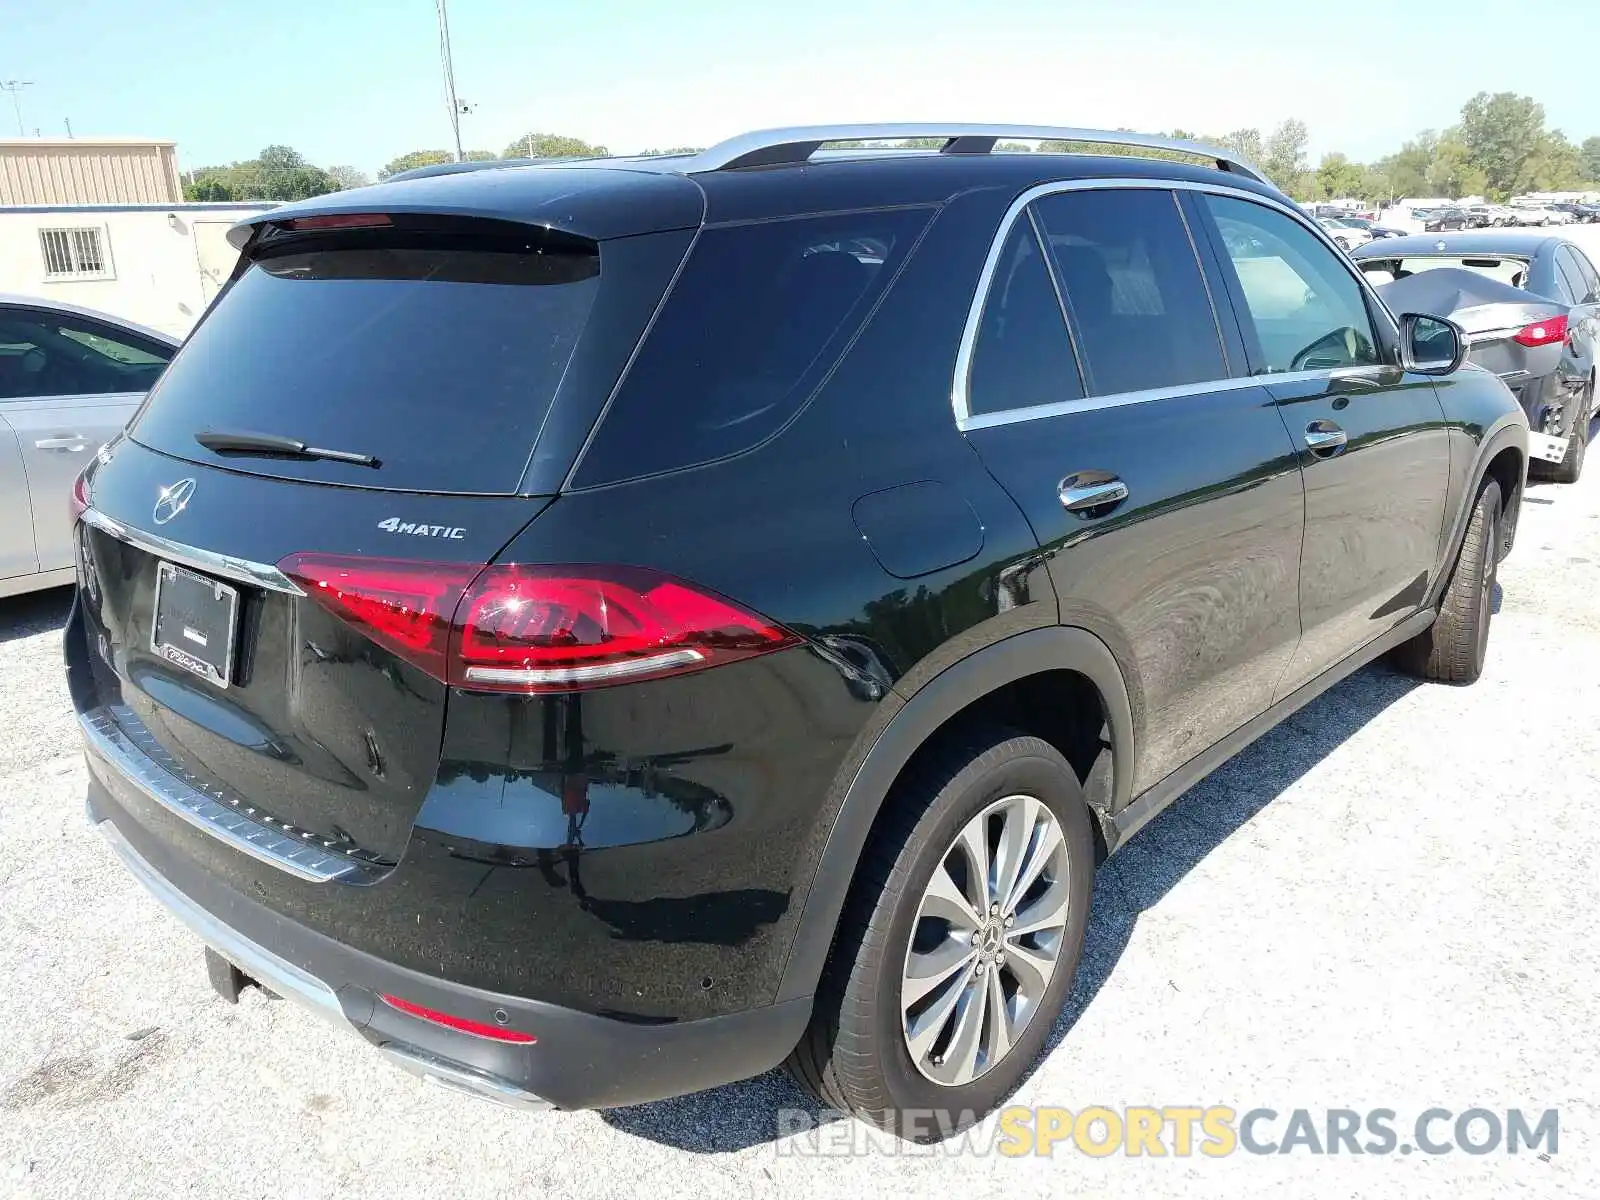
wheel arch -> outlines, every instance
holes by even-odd
[[[1133,772],[1134,726],[1129,694],[1120,668],[1108,646],[1092,633],[1077,627],[1048,627],[1014,635],[962,659],[929,680],[900,707],[872,743],[849,778],[810,885],[774,1002],[809,996],[815,992],[849,890],[870,835],[895,782],[917,754],[962,715],[1012,685],[1055,672],[1068,672],[1086,679],[1097,694],[1110,747],[1111,779],[1102,796],[1090,798],[1097,825],[1106,828],[1112,814],[1128,802]]]

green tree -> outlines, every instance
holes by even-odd
[[[1456,198],[1471,195],[1489,195],[1490,187],[1488,176],[1456,129],[1445,132],[1435,143],[1433,157],[1428,169],[1426,179],[1430,193]]]
[[[1581,146],[1580,151],[1585,179],[1590,182],[1600,182],[1600,136],[1592,136],[1585,139]]]
[[[347,190],[369,185],[372,181],[370,177],[353,166],[346,166],[336,165],[328,168],[327,172],[338,190]]]
[[[1259,128],[1243,128],[1231,132],[1215,141],[1219,148],[1229,150],[1247,163],[1259,168],[1266,156],[1265,148]]]
[[[1306,125],[1300,120],[1291,118],[1280,124],[1264,140],[1262,158],[1258,164],[1272,181],[1280,187],[1293,188],[1299,181],[1299,177],[1306,167],[1305,154],[1309,136]]]
[[[605,146],[588,143],[576,137],[530,131],[510,143],[500,157],[509,159],[522,158],[583,158],[606,157],[610,153]]]
[[[183,190],[185,199],[192,202],[226,202],[238,199],[229,186],[222,172],[227,169],[206,168],[191,172]]]
[[[186,194],[192,193],[196,199],[262,200],[289,201],[323,194],[337,189],[337,185],[329,173],[308,163],[298,152],[287,146],[267,146],[256,158],[223,166],[202,168],[191,174],[191,185]]]
[[[706,147],[688,146],[680,146],[664,149],[646,149],[638,152],[638,156],[644,157],[669,156],[695,154],[701,151]]]
[[[1528,164],[1538,151],[1545,133],[1543,107],[1531,98],[1508,92],[1495,93],[1479,92],[1462,107],[1458,136],[1472,166],[1483,175],[1489,192],[1495,199],[1504,199],[1524,188]]]
[[[1397,198],[1426,196],[1429,190],[1428,175],[1438,143],[1438,136],[1433,130],[1423,130],[1413,138],[1403,143],[1401,149],[1376,163],[1374,168],[1386,178],[1388,187],[1393,196]]]
[[[1560,130],[1544,133],[1525,165],[1519,183],[1519,190],[1554,191],[1576,190],[1589,179],[1581,150],[1569,141]]]
[[[435,150],[414,150],[399,156],[384,165],[378,172],[379,181],[387,180],[393,176],[417,168],[455,161],[453,152],[441,149]],[[492,152],[481,150],[470,150],[463,153],[463,161],[488,161],[497,158]]]
[[[1344,154],[1332,151],[1324,156],[1315,173],[1317,189],[1323,198],[1353,197],[1360,192],[1366,177],[1365,169],[1359,164],[1350,162]]]

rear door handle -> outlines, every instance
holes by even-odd
[[[1059,501],[1067,511],[1084,515],[1098,515],[1098,510],[1108,510],[1128,499],[1130,490],[1121,480],[1101,472],[1081,472],[1062,479],[1058,489]]]
[[[1347,445],[1349,435],[1340,427],[1330,420],[1314,420],[1307,425],[1305,433],[1305,443],[1313,454],[1328,456],[1338,453]]]
[[[70,435],[36,439],[34,443],[35,448],[45,450],[68,450],[74,452],[80,452],[86,449],[88,440],[82,435]]]

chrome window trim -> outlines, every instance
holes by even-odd
[[[123,524],[91,506],[82,515],[83,522],[111,536],[160,558],[228,579],[269,590],[295,596],[304,596],[303,590],[274,566],[190,546]]]
[[[1004,215],[984,261],[962,333],[951,386],[951,405],[958,429],[965,431],[1079,411],[1121,406],[1189,394],[1333,377],[1333,369],[1227,377],[1157,389],[1098,395],[1075,400],[974,415],[970,412],[969,381],[974,347],[1001,252],[1015,222],[1037,199],[1061,193],[1095,190],[1159,190],[1210,193],[1253,202],[1288,216],[1321,240],[1360,288],[1376,320],[1381,313],[1393,341],[1399,337],[1398,322],[1357,266],[1321,227],[1278,198],[1223,183],[1168,179],[1115,177],[1050,181],[1030,187],[1014,199]],[[1215,296],[1211,297],[1215,319],[1221,320]],[[1197,263],[1204,279],[1204,266],[1197,249]],[[1232,297],[1224,296],[1231,309]]]

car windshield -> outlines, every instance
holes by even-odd
[[[1361,263],[1362,270],[1377,284],[1407,277],[1423,271],[1445,268],[1465,269],[1515,287],[1523,287],[1529,263],[1526,259],[1504,256],[1441,256],[1434,256],[1373,260]]]

